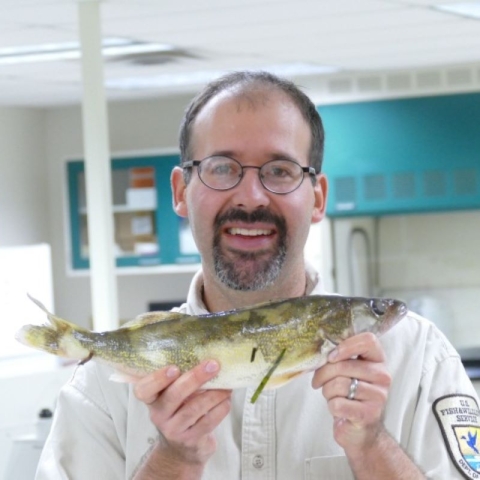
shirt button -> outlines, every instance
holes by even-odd
[[[260,469],[263,467],[264,463],[264,459],[262,455],[257,455],[253,458],[252,462],[253,466],[258,469]]]

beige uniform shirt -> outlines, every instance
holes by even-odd
[[[218,449],[206,466],[203,478],[207,480],[302,480],[350,480],[354,478],[343,451],[333,439],[332,430],[333,421],[321,392],[311,387],[312,374],[305,374],[279,389],[264,391],[254,405],[249,402],[254,389],[234,391],[231,412],[216,430]],[[51,433],[43,451],[36,479],[41,480],[115,480],[132,478],[158,437],[158,432],[149,419],[148,408],[134,397],[131,386],[108,381],[112,369],[92,362],[78,368],[70,382],[62,389],[58,401]],[[468,395],[478,404],[476,393],[465,372],[457,353],[435,326],[416,315],[410,314],[381,339],[393,379],[385,415],[386,428],[430,479],[449,480],[464,478],[452,461],[432,406],[437,399],[453,394]],[[202,280],[201,273],[194,278],[186,303],[180,310],[189,313],[206,313],[200,294]],[[307,288],[308,293],[321,293],[321,287],[316,274],[309,270]],[[455,403],[442,406],[439,415],[445,419],[454,411]],[[479,422],[472,408],[470,420]]]

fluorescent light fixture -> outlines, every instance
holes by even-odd
[[[55,44],[46,44],[31,46],[4,48],[0,48],[0,65],[43,62],[66,60],[79,59],[81,54],[79,42],[66,42]],[[125,38],[115,37],[107,38],[102,41],[102,52],[105,57],[110,57],[133,54],[159,52],[167,52],[176,50],[173,46],[167,44],[153,43],[145,43]]]
[[[158,89],[168,87],[177,87],[204,84],[229,72],[222,70],[210,70],[208,71],[202,71],[171,74],[166,74],[144,77],[136,77],[112,79],[106,81],[105,86],[110,89],[127,90],[139,90]],[[282,64],[251,68],[245,67],[249,70],[261,70],[270,72],[280,76],[297,76],[319,74],[326,74],[338,72],[340,70],[335,67],[301,63],[288,63]]]
[[[476,1],[477,2],[465,2],[461,3],[449,4],[435,5],[433,8],[437,10],[465,17],[480,19],[480,2]]]

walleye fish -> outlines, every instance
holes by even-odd
[[[38,300],[32,299],[47,315],[50,324],[41,326],[25,325],[16,334],[17,340],[26,345],[53,354],[85,362],[92,359],[108,364],[117,372],[115,380],[134,381],[151,372],[168,365],[177,365],[183,373],[208,358],[217,360],[221,366],[219,374],[206,384],[205,388],[231,389],[258,385],[253,402],[263,388],[273,388],[283,385],[298,375],[316,369],[325,364],[328,353],[342,340],[362,332],[372,332],[377,335],[383,334],[405,316],[408,307],[402,302],[394,299],[349,297],[334,295],[318,295],[301,297],[259,304],[251,307],[197,316],[176,312],[152,312],[141,315],[119,329],[100,333],[87,330],[51,314]]]

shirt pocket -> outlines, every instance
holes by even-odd
[[[314,457],[305,460],[305,480],[355,480],[347,459],[346,456],[331,456],[329,457]]]

